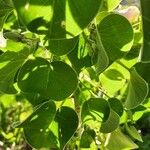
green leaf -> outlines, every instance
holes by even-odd
[[[78,117],[75,111],[71,108],[63,106],[60,110],[57,111],[56,118],[55,120],[58,124],[57,128],[58,126],[59,128],[57,129],[59,133],[60,149],[63,149],[67,143],[71,138],[77,129],[78,125]]]
[[[50,63],[46,60],[42,58],[37,58],[33,60],[29,60],[24,64],[19,72],[18,77],[18,85],[21,90],[22,91],[26,93],[39,93],[39,94],[44,96],[45,97],[50,98],[54,100],[62,100],[66,98],[72,94],[75,90],[77,87],[78,81],[77,76],[74,70],[68,65],[67,64],[60,61],[57,61]]]
[[[108,67],[109,63],[109,59],[107,54],[102,43],[100,34],[98,33],[97,32],[97,37],[96,41],[98,52],[98,59],[96,65],[95,64],[97,74],[100,74],[101,73]]]
[[[129,125],[126,123],[125,125],[126,129],[129,134],[130,135],[135,139],[141,142],[143,142],[142,138],[141,137],[141,136],[137,130],[133,125]]]
[[[97,15],[95,19],[96,19],[96,24],[99,24],[106,16],[110,14],[110,12],[106,11],[100,11]]]
[[[138,121],[143,115],[144,114],[148,112],[150,110],[148,109],[142,105],[140,105],[134,109],[132,109],[132,118],[134,122]]]
[[[149,22],[150,18],[150,17],[149,1],[147,0],[140,0],[141,4],[142,21],[143,23],[143,43],[141,55],[141,60],[144,61],[150,61],[150,51],[149,53],[150,46],[149,44],[150,40],[149,36],[150,32],[149,25],[150,27],[150,20]]]
[[[61,39],[57,40],[59,39],[55,40],[49,40],[49,46],[48,46],[51,52],[54,54],[59,56],[64,55],[68,53],[74,49],[78,41],[78,37],[75,37],[71,39]]]
[[[111,134],[109,138],[109,142],[107,143],[105,144],[107,144],[106,147],[107,148],[110,150],[115,150],[113,149],[117,150],[132,149],[137,149],[138,147],[129,137],[122,133],[120,129],[118,129],[113,132]]]
[[[7,43],[6,47],[0,48],[3,52],[9,51],[18,52],[22,50],[25,46],[25,44],[20,42],[18,42],[11,40],[7,39]]]
[[[139,61],[139,54],[141,47],[141,45],[135,45],[137,46],[133,46],[129,52],[128,52],[126,56],[120,59],[119,62],[120,62],[126,67],[130,69],[131,68]]]
[[[4,94],[0,96],[0,105],[2,105],[4,109],[12,107],[16,102],[16,98],[15,95],[10,95]]]
[[[34,106],[36,106],[48,100],[46,96],[42,95],[41,95],[38,93],[29,93],[21,92],[22,95]]]
[[[28,128],[30,127],[24,128],[24,130],[25,138],[31,146],[37,149],[44,148],[53,148],[57,150],[63,150],[68,141],[69,141],[77,129],[78,125],[78,117],[75,111],[72,109],[68,107],[61,107],[61,109],[57,111],[56,115],[54,120],[52,121],[54,113],[53,111],[52,113],[51,107],[53,107],[49,105],[49,107],[50,109],[47,109],[44,115],[42,116],[44,120],[42,120],[41,119],[40,124],[42,124],[39,129],[33,126],[33,128]],[[45,105],[45,108],[47,108],[47,105]],[[41,109],[43,109],[42,106]],[[49,116],[50,114],[51,116],[51,117]],[[44,109],[43,111],[45,111]],[[41,141],[42,139],[42,143]],[[36,118],[36,115],[35,116]],[[38,119],[37,120],[38,122]]]
[[[100,122],[105,121],[107,118],[109,114],[110,109],[107,101],[102,98],[92,98],[87,101],[85,101],[82,107],[81,116],[81,118],[84,124],[85,123],[87,122],[87,123],[92,120],[94,120]]]
[[[19,0],[13,0],[14,4],[15,7],[18,13],[18,15],[21,21],[32,31],[37,32],[39,31],[43,33],[45,32],[49,34],[49,38],[54,39],[71,38],[80,34],[84,28],[86,28],[91,21],[93,20],[97,13],[100,7],[102,0],[58,0],[60,1],[52,0],[48,0],[44,2],[40,0],[34,0],[30,1],[26,0],[21,1]]]
[[[2,30],[3,26],[3,25],[5,22],[5,21],[10,13],[12,12],[13,8],[10,2],[5,0],[0,0],[0,32]]]
[[[40,149],[38,148],[49,147],[57,147],[53,140],[56,140],[57,137],[51,132],[49,127],[55,116],[56,112],[56,107],[53,101],[49,101],[44,103],[39,106],[38,107],[25,121],[21,123],[18,127],[23,127],[24,133],[25,138],[30,145],[35,148]],[[41,141],[42,139],[42,143]]]
[[[118,128],[120,119],[119,115],[114,111],[115,110],[110,109],[110,112],[108,117],[106,121],[102,123],[100,128],[100,132],[104,133],[108,133],[112,132],[116,129]]]
[[[128,93],[127,98],[125,103],[125,107],[128,109],[132,109],[137,107],[138,106],[144,101],[148,94],[149,89],[148,86],[148,85],[142,77],[138,74],[134,68],[132,70],[131,68],[130,75],[130,79],[128,87]]]
[[[83,107],[82,105],[81,118],[83,122],[83,123],[91,125],[93,123],[90,121],[96,121],[100,123],[101,123],[100,132],[104,133],[108,133],[114,131],[119,125],[119,116],[114,110],[110,109],[108,102],[102,98],[92,98],[89,100],[84,102]]]
[[[54,118],[56,113],[56,107],[54,102],[52,101],[46,101],[48,102],[43,102],[43,103],[35,107],[35,109],[31,115],[25,120],[17,126],[17,127],[21,128],[19,127],[28,128],[33,128],[40,131],[40,129],[44,129],[47,128]]]
[[[4,93],[10,94],[14,94],[17,93],[17,92],[14,86],[14,82],[15,76],[19,68],[20,68],[27,58],[29,56],[30,52],[29,48],[25,47],[24,49],[17,53],[15,52],[8,51],[4,53],[0,56],[0,91]]]
[[[133,30],[131,25],[128,20],[124,17],[120,15],[116,14],[112,14],[108,15],[104,18],[101,21],[98,25],[98,31],[101,38],[102,44],[110,60],[110,62],[115,61],[115,60],[120,58],[124,56],[131,48],[133,44]]]
[[[92,66],[92,56],[88,53],[90,53],[90,50],[88,49],[86,44],[87,44],[85,40],[82,36],[80,36],[79,41],[79,42],[75,47],[68,55],[68,57],[72,65],[77,72],[78,74],[81,70],[81,69],[85,67],[86,68]]]
[[[108,101],[110,105],[111,108],[121,117],[123,113],[123,106],[120,100],[119,100],[115,98],[111,98],[109,99],[108,100]]]
[[[126,80],[129,79],[130,75],[128,70],[127,70],[122,66],[116,62],[115,62],[107,68],[99,77],[101,83],[103,88],[107,93],[110,97],[112,97],[117,94],[118,90],[119,91],[126,86]]]
[[[86,129],[88,130],[84,130],[81,136],[80,145],[81,148],[90,148],[91,143],[94,141],[96,135],[95,131],[91,129]]]
[[[138,63],[134,66],[136,69],[136,70],[141,77],[148,83],[149,88],[150,90],[150,63]],[[150,92],[149,90],[148,97],[150,97]]]
[[[113,10],[120,4],[121,0],[107,0],[107,7],[108,11],[112,11]]]

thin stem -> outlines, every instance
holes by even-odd
[[[60,109],[62,107],[66,100],[63,100],[60,105],[59,108]]]
[[[91,94],[92,95],[95,97],[99,97],[91,90],[84,84],[80,81],[80,82]]]
[[[95,87],[103,94],[107,97],[110,98],[110,96],[106,94],[100,86],[92,82],[89,77],[84,75],[83,79],[89,83],[91,84],[89,85],[93,85],[91,86]],[[81,81],[80,82],[85,86]],[[97,95],[96,97],[98,97]]]

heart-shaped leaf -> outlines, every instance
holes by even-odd
[[[89,23],[93,20],[97,13],[100,7],[102,0],[58,0],[46,0],[48,1],[34,0],[30,1],[26,0],[21,1],[19,0],[13,0],[14,4],[15,7],[18,13],[18,15],[20,19],[31,31],[44,33],[44,32],[48,33],[49,37],[52,39],[72,38],[72,37],[76,36],[81,33],[84,28],[87,27]]]
[[[38,93],[46,98],[50,98],[56,100],[62,100],[66,98],[72,94],[75,90],[77,87],[78,81],[77,76],[74,70],[68,65],[67,64],[60,61],[57,61],[50,63],[46,60],[42,58],[37,58],[34,60],[28,60],[23,66],[19,72],[18,77],[18,85],[20,89],[24,92],[29,93]]]
[[[135,68],[133,68],[132,70],[131,68],[130,75],[130,79],[128,87],[128,93],[127,98],[125,103],[125,107],[128,109],[132,109],[137,107],[138,106],[144,101],[148,94],[149,89],[148,86],[148,85],[144,79],[136,72]]]
[[[99,33],[97,33],[97,39],[96,40],[98,52],[98,57],[97,62],[95,66],[96,66],[96,70],[97,74],[100,74],[101,73],[108,67],[109,63],[109,59],[104,47],[102,43],[101,38]]]
[[[98,29],[99,35],[101,39],[103,46],[110,60],[110,62],[115,61],[115,60],[120,58],[124,56],[131,48],[133,44],[133,30],[131,25],[128,20],[124,17],[120,15],[116,14],[110,14],[103,18],[98,25]]]
[[[44,148],[53,148],[57,150],[63,150],[68,141],[69,141],[77,129],[78,125],[78,117],[75,111],[72,109],[68,107],[64,107],[63,105],[59,111],[58,109],[54,120],[52,121],[53,118],[52,117],[54,114],[51,109],[52,109],[52,106],[50,106],[50,109],[44,110],[43,111],[41,110],[44,114],[43,118],[44,120],[41,119],[40,121],[36,120],[38,122],[33,122],[35,123],[39,123],[41,124],[40,128],[32,128],[29,126],[25,128],[24,126],[24,131],[25,137],[28,143],[33,147],[37,149]],[[35,114],[35,116],[33,118],[37,116]],[[41,109],[43,109],[42,106]]]
[[[128,70],[127,70],[122,66],[116,62],[115,62],[107,68],[100,76],[100,81],[103,88],[107,93],[110,97],[112,97],[120,90],[124,87],[125,87],[126,81],[128,78],[129,80],[130,75]]]
[[[101,98],[92,98],[90,99],[83,104],[81,114],[81,118],[84,124],[85,123],[87,122],[87,123],[92,120],[99,121],[97,122],[102,122],[102,121],[107,119],[109,114],[110,109],[107,101]]]
[[[49,127],[51,123],[55,117],[56,111],[56,107],[53,101],[49,101],[47,102],[46,102],[37,107],[35,111],[23,122],[19,125],[16,127],[23,127],[24,133],[25,138],[30,145],[35,148],[39,149],[45,147],[50,147],[57,148],[57,143],[54,142],[57,141],[57,138],[52,131],[50,131]]]
[[[90,125],[92,122],[93,121],[99,122],[101,124],[100,131],[100,132],[104,133],[108,133],[114,131],[119,125],[120,118],[119,116],[114,110],[110,108],[109,104],[105,99],[101,98],[92,98],[83,103],[81,114],[81,118],[83,122],[83,123],[88,124]],[[119,113],[121,113],[117,111],[119,110],[116,111]],[[113,107],[114,109],[114,106]]]

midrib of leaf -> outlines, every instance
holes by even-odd
[[[52,64],[49,64],[48,69],[47,76],[46,80],[45,89],[48,89],[49,77],[51,69],[50,66]]]

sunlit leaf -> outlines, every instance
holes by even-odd
[[[17,53],[15,52],[8,51],[4,53],[0,56],[0,91],[8,94],[13,94],[17,93],[17,92],[13,84],[14,84],[15,76],[18,70],[22,65],[25,61],[29,55],[30,54],[30,50],[28,48],[24,48],[24,49]]]
[[[116,129],[118,128],[119,124],[120,117],[119,116],[113,109],[110,109],[110,112],[108,117],[106,121],[102,123],[100,128],[100,132],[104,133],[108,133],[112,132]]]
[[[116,14],[111,14],[109,15],[108,15],[102,20],[101,21],[98,25],[98,31],[101,38],[102,43],[105,50],[110,60],[110,62],[120,58],[124,56],[131,48],[133,43],[133,30],[131,25],[128,20],[124,17],[120,15]]]
[[[61,108],[59,112],[59,109],[57,112],[55,121],[58,123],[57,130],[58,130],[59,134],[60,149],[63,149],[67,143],[73,135],[77,129],[78,125],[78,117],[75,111],[72,109],[68,107],[65,107],[65,106]]]
[[[127,125],[125,126],[127,131],[129,134],[130,135],[135,139],[141,142],[143,142],[143,141],[140,134],[139,133],[136,128],[132,125],[125,124]]]
[[[114,9],[120,4],[121,0],[107,0],[107,7],[108,11],[112,11]]]
[[[56,112],[56,107],[53,101],[49,101],[44,103],[39,106],[38,107],[25,121],[21,123],[18,127],[23,127],[24,131],[24,134],[27,141],[32,147],[39,149],[39,148],[48,147],[56,147],[55,139],[56,139],[55,135],[50,131],[49,126],[53,120],[55,116]],[[42,138],[42,143],[41,141]]]
[[[24,127],[24,131],[25,137],[28,143],[33,147],[37,149],[44,148],[53,148],[57,150],[62,150],[73,135],[77,129],[78,125],[78,117],[74,110],[68,107],[63,107],[59,110],[57,112],[54,120],[52,121],[53,118],[55,114],[54,111],[54,107],[49,104],[48,106],[47,106],[46,102],[45,105],[42,106],[40,110],[40,112],[44,113],[42,116],[41,121],[38,119],[33,122],[36,124],[40,123],[42,125],[37,128],[35,126],[31,127],[30,126]],[[50,109],[43,110],[43,107],[46,108],[48,107]],[[33,116],[36,117],[36,116],[37,115]],[[42,143],[41,141],[42,138]]]
[[[138,147],[129,137],[122,133],[120,129],[119,129],[115,130],[115,131],[111,133],[109,140],[109,141],[106,146],[109,150],[115,150],[113,149],[117,150],[130,149],[137,149]]]
[[[74,70],[68,65],[60,61],[57,61],[50,63],[46,60],[42,58],[37,58],[33,60],[28,60],[23,66],[19,72],[18,79],[18,85],[21,90],[26,93],[38,93],[43,96],[49,98],[56,100],[62,100],[66,98],[72,94],[75,90],[77,87],[78,81],[77,76]]]
[[[38,0],[34,0],[30,1],[26,0],[21,1],[19,0],[13,0],[14,4],[15,7],[18,13],[18,15],[21,21],[32,31],[42,33],[48,33],[49,38],[55,39],[70,38],[76,36],[81,33],[84,28],[93,20],[97,13],[99,9],[101,4],[101,0],[61,0],[57,1],[51,0],[44,1]]]
[[[107,68],[99,77],[101,83],[105,91],[106,91],[108,95],[113,96],[126,85],[126,80],[129,79],[130,75],[128,71],[129,70],[127,70],[122,66],[116,62],[114,63]]]
[[[91,120],[96,120],[94,121],[103,122],[101,121],[106,120],[109,114],[110,109],[109,108],[108,102],[105,100],[101,98],[91,98],[90,100],[86,101],[85,102],[82,107],[81,116],[82,121],[85,123]]]
[[[110,105],[111,108],[121,117],[123,113],[123,106],[120,100],[119,100],[115,98],[111,98],[109,99],[108,100],[108,101]]]
[[[43,102],[43,103],[37,106],[33,112],[27,119],[17,126],[17,127],[30,128],[39,129],[40,131],[41,127],[44,128],[48,127],[50,123],[51,123],[55,116],[56,111],[56,107],[54,102],[52,101],[46,101],[48,102]]]
[[[92,56],[90,55],[90,51],[87,46],[86,43],[87,45],[87,43],[83,37],[82,36],[79,38],[79,42],[76,45],[74,49],[68,54],[68,57],[71,63],[75,70],[79,73],[81,70],[81,69],[85,67],[86,68],[92,66],[93,62],[92,61]]]
[[[144,79],[138,74],[134,68],[132,70],[131,68],[130,75],[130,79],[128,87],[128,93],[127,98],[125,103],[125,107],[128,109],[132,109],[137,107],[138,106],[144,101],[148,94],[149,89],[148,86],[148,85]]]
[[[67,54],[74,49],[78,41],[78,37],[74,37],[76,38],[68,39],[61,39],[53,40],[49,40],[49,46],[48,46],[51,52],[56,55],[60,56],[66,54]]]

